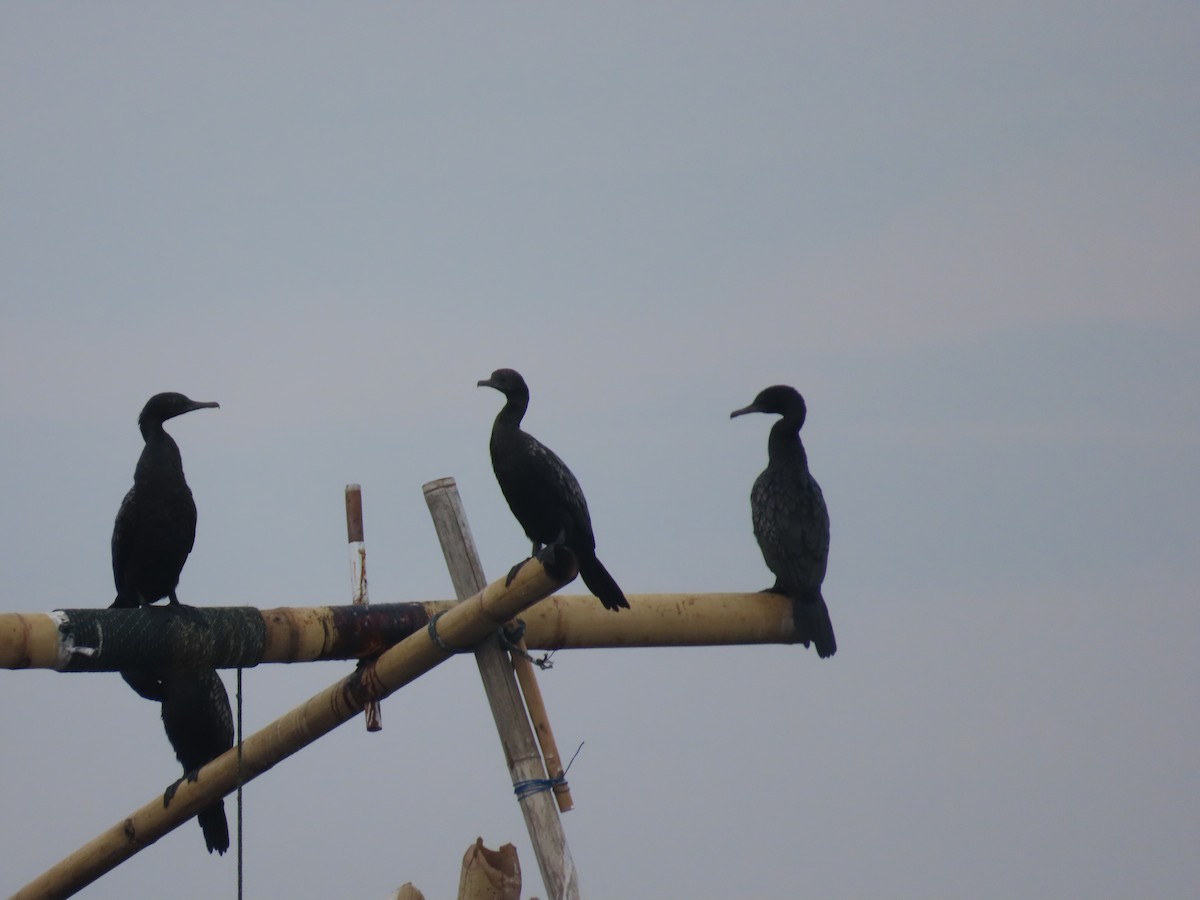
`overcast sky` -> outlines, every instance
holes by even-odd
[[[169,389],[222,404],[171,423],[199,509],[198,536],[178,593],[194,605],[316,605],[349,601],[342,487],[363,484],[371,594],[376,603],[453,595],[420,490],[431,478],[457,477],[488,575],[498,578],[529,549],[490,473],[486,437],[502,398],[474,384],[500,365],[521,369],[533,391],[526,427],[567,459],[588,494],[601,557],[627,593],[756,590],[771,582],[750,532],[748,489],[765,462],[768,417],[727,418],[768,383],[793,383],[809,401],[804,439],[833,518],[826,594],[840,650],[827,662],[801,647],[563,652],[541,681],[563,751],[586,742],[569,776],[578,808],[563,821],[588,897],[1191,897],[1200,881],[1198,454],[1200,450],[1200,9],[1194,3],[1082,4],[1042,0],[977,6],[952,3],[487,5],[405,4],[2,4],[0,19],[0,611],[38,611],[111,602],[109,534],[142,444],[135,419],[148,396]],[[544,894],[473,662],[456,658],[384,703],[381,735],[352,722],[249,785],[244,806],[247,897],[381,897],[410,879],[432,899],[454,896],[462,853],[475,838],[518,845],[529,895]],[[163,790],[179,774],[156,711],[114,676],[1,671],[0,893],[17,888]],[[87,898],[235,896],[235,856],[210,857],[190,822],[85,891]],[[245,728],[259,728],[350,669],[331,663],[247,670]]]

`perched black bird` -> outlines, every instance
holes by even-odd
[[[214,669],[122,673],[128,683],[145,698],[161,702],[161,714],[167,736],[184,771],[184,779],[196,781],[199,768],[233,747],[234,729],[230,705],[224,684]],[[223,854],[229,849],[230,840],[223,800],[219,800],[197,813],[197,820],[204,835],[208,851]],[[164,791],[164,807],[169,805],[183,777]]]
[[[218,403],[194,401],[181,394],[172,392],[156,394],[145,404],[138,421],[145,443],[134,473],[134,483],[119,508],[112,536],[112,562],[117,595],[113,607],[139,607],[168,596],[170,604],[179,604],[175,592],[182,568],[194,544],[197,515],[193,498],[184,476],[179,450],[175,442],[162,428],[166,420],[197,409],[218,407]]]
[[[160,393],[150,398],[137,420],[145,443],[134,473],[134,483],[119,508],[112,536],[112,564],[117,595],[111,607],[142,607],[168,596],[171,608],[182,609],[175,592],[183,566],[194,544],[197,515],[194,501],[185,479],[179,449],[163,428],[164,421],[196,409],[218,407],[216,402],[196,402],[179,393]],[[121,671],[122,678],[141,696],[161,703],[163,726],[188,779],[195,780],[197,769],[233,746],[233,725],[227,693],[215,670],[165,671]],[[197,815],[209,852],[226,853],[230,842],[223,801],[218,800]],[[178,781],[164,792],[164,805],[169,803],[177,788]]]
[[[836,639],[821,589],[826,572],[829,542],[829,517],[820,487],[809,471],[806,454],[799,433],[807,415],[804,398],[793,387],[778,385],[761,390],[751,405],[731,413],[731,418],[753,412],[777,414],[783,417],[771,427],[768,444],[768,466],[755,480],[751,494],[753,529],[767,566],[776,577],[776,583],[768,591],[787,595],[792,601],[797,632],[809,635],[821,659],[836,653]]]
[[[528,387],[520,374],[513,369],[497,369],[488,379],[479,381],[477,385],[491,387],[505,394],[507,401],[495,420],[490,439],[490,453],[495,474],[510,508],[533,544],[533,555],[537,556],[544,551],[552,557],[555,546],[566,546],[578,560],[580,575],[587,586],[601,601],[604,607],[615,611],[629,606],[623,592],[595,555],[595,541],[586,500],[576,478],[555,453],[519,428],[529,402]],[[516,574],[517,566],[510,572],[509,581]]]

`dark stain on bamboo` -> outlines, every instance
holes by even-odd
[[[368,605],[329,607],[331,626],[327,635],[326,654],[329,658],[373,657],[427,625],[430,617],[422,604],[378,604]]]

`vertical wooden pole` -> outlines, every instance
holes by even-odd
[[[348,484],[345,489],[345,501],[348,542],[351,572],[352,603],[356,605],[369,605],[369,598],[365,557],[365,536],[363,523],[361,487],[357,484]],[[364,709],[364,714],[367,732],[376,732],[382,729],[380,705],[377,701],[369,701]]]
[[[513,670],[495,634],[478,645],[475,655],[514,786],[545,779],[546,773],[521,699]],[[443,478],[426,484],[423,488],[456,594],[460,599],[473,596],[486,582],[454,478]],[[551,900],[579,900],[578,876],[566,840],[558,810],[550,791],[520,794],[518,801],[526,822],[544,884]]]

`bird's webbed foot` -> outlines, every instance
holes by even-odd
[[[506,587],[510,586],[519,571],[529,559],[538,558],[542,551],[543,545],[537,541],[533,541],[531,547],[531,553],[530,557],[522,561],[511,568],[507,576],[505,584]]]
[[[537,555],[537,558],[545,568],[549,569],[553,567],[556,559],[556,548],[562,545],[555,543],[545,545]]]
[[[165,809],[174,797],[179,787],[185,780],[189,782],[198,782],[199,767],[198,767],[187,772],[180,778],[174,782],[164,791],[163,798],[163,805]]]
[[[556,549],[565,546],[566,534],[565,528],[562,528],[554,540],[542,546],[535,544],[535,548],[541,547],[535,550],[534,556],[548,569],[554,566],[556,558]]]
[[[511,568],[506,578],[505,584],[506,588],[510,586],[519,571],[529,560],[527,559],[518,563]]]
[[[506,579],[505,586],[509,587],[520,569],[531,559],[537,559],[547,566],[553,565],[555,547],[562,544],[565,539],[565,528],[559,534],[553,542],[544,545],[536,540],[532,542],[530,558],[517,564],[510,570]]]
[[[172,799],[173,799],[178,788],[184,779],[181,777],[166,788],[163,795],[163,807],[167,808]]]

